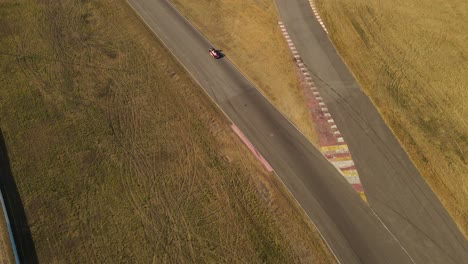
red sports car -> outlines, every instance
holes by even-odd
[[[221,58],[221,54],[216,49],[212,48],[208,50],[210,51],[209,52],[212,57],[216,59],[217,59]]]

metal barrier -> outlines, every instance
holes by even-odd
[[[5,220],[7,227],[11,243],[13,252],[15,258],[15,262],[16,264],[20,264],[20,262],[17,250],[15,241],[11,227],[8,215],[3,197],[1,190],[0,191],[0,198],[1,204],[4,214]]]

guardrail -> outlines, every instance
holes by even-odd
[[[0,191],[0,198],[1,204],[4,214],[5,220],[7,227],[10,239],[13,252],[16,264],[20,264],[19,256],[17,250],[16,245],[11,227],[8,215],[3,197],[1,190]]]

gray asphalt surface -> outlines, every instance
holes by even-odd
[[[157,35],[208,94],[224,112],[243,132],[270,163],[276,172],[316,225],[338,259],[345,263],[411,263],[408,257],[397,242],[358,195],[339,173],[303,135],[260,94],[257,90],[229,61],[227,57],[215,61],[208,53],[210,43],[177,12],[166,0],[129,0],[131,5],[153,31]]]
[[[276,0],[281,17],[300,55],[310,71],[327,106],[350,149],[367,197],[372,208],[406,249],[416,263],[468,263],[468,243],[433,192],[422,177],[385,123],[372,103],[362,91],[336,51],[314,16],[308,0]]]

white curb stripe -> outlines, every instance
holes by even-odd
[[[351,160],[345,160],[343,161],[332,161],[331,163],[336,167],[341,168],[339,169],[343,168],[346,168],[354,166],[354,162]]]
[[[320,16],[318,11],[317,10],[313,1],[311,0],[309,0],[309,3],[314,14],[317,20],[320,24],[326,33],[328,34],[328,32],[325,25],[322,20]]]
[[[361,183],[359,177],[353,176],[349,176],[345,175],[345,179],[349,182],[347,183],[354,184],[359,184]]]

